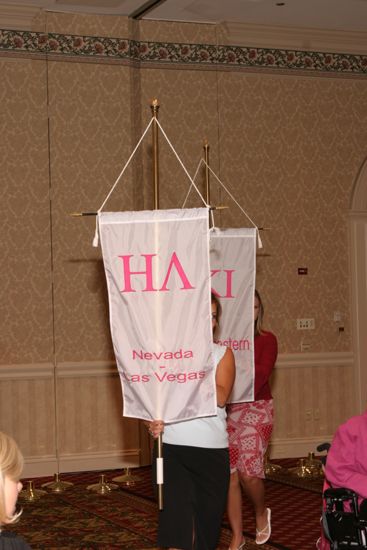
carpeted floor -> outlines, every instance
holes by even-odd
[[[99,482],[100,473],[105,473],[106,480],[111,482],[112,478],[121,474],[121,471],[95,472],[64,474],[61,479],[74,482],[74,486],[61,493],[49,492],[39,500],[32,502],[20,500],[24,510],[21,520],[13,529],[27,540],[33,549],[89,549],[155,550],[157,520],[157,506],[154,499],[149,467],[133,470],[141,479],[130,487],[119,484],[118,489],[104,496],[85,489],[88,485]],[[266,480],[267,505],[272,508],[272,536],[268,544],[262,546],[263,550],[310,550],[315,548],[315,543],[319,535],[319,519],[321,508],[321,481],[319,493],[302,479],[302,486],[294,486],[283,470],[284,480]],[[253,513],[248,503],[244,500],[244,533],[247,543],[246,548],[250,550],[258,549],[254,542],[254,520]],[[230,539],[228,520],[224,517],[219,549],[227,550]],[[34,480],[37,489],[51,478]]]

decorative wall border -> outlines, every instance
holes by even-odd
[[[11,30],[0,30],[0,52],[24,57],[25,54],[32,56],[50,56],[54,59],[66,57],[89,61],[94,60],[99,62],[110,61],[142,65],[149,64],[190,68],[196,67],[218,69],[260,69],[276,71],[301,71],[307,74],[325,73],[330,75],[357,76],[367,76],[367,55],[345,53],[333,53],[283,49],[221,45],[176,43],[141,41],[120,38],[74,35]]]

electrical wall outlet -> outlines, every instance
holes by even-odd
[[[301,347],[300,345],[301,352],[305,352],[310,350],[311,348],[311,344],[303,342],[301,342]]]
[[[315,329],[315,320],[313,319],[297,319],[297,330],[311,330]]]

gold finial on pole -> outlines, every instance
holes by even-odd
[[[206,195],[206,202],[209,206],[210,204],[210,184],[209,163],[209,144],[207,139],[205,139],[204,142],[203,146],[204,150],[205,170]]]
[[[159,162],[158,139],[158,126],[156,122],[153,122],[152,127],[152,139],[153,161],[153,177],[154,199],[154,209],[159,209]],[[152,115],[154,119],[158,119],[159,102],[158,99],[153,99],[151,103],[151,107]]]

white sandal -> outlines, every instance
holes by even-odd
[[[257,545],[261,545],[266,543],[270,538],[271,534],[271,509],[267,507],[267,523],[265,527],[264,528],[260,530],[256,529],[256,539],[255,541]]]
[[[246,543],[245,539],[236,550],[243,550],[245,547]],[[228,550],[232,550],[229,546]]]

